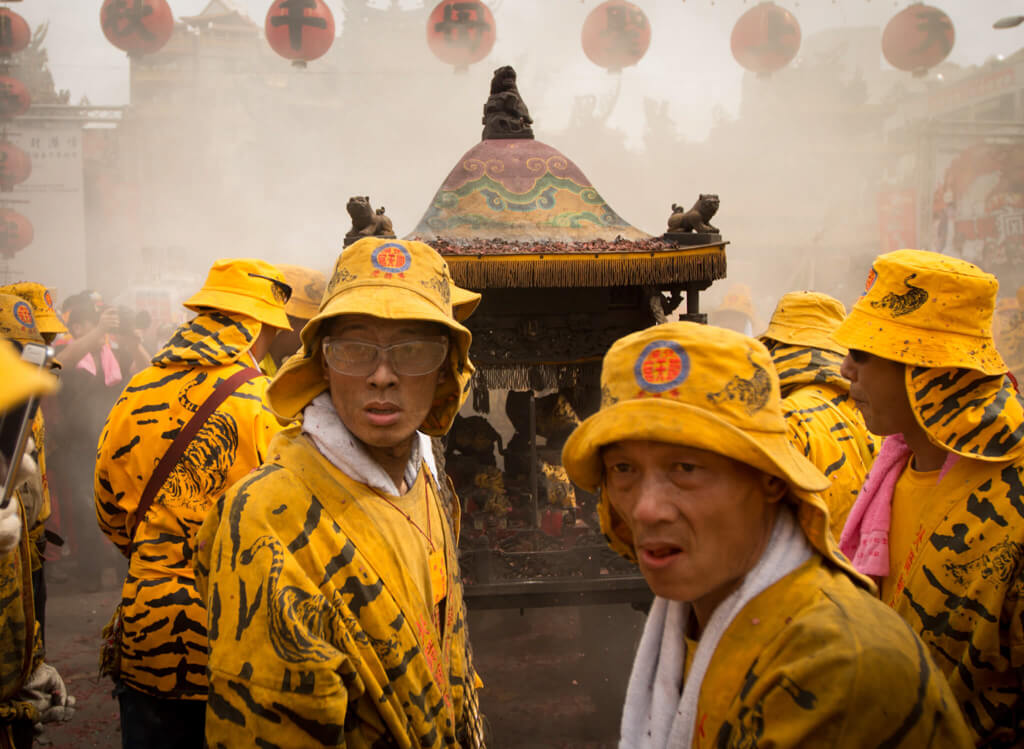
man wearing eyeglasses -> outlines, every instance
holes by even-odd
[[[284,363],[267,393],[270,405],[281,419],[301,421],[275,437],[264,465],[231,488],[200,531],[196,556],[197,576],[209,609],[210,685],[206,737],[209,746],[398,747],[482,747],[484,742],[457,560],[458,504],[445,505],[434,470],[429,437],[446,433],[464,400],[473,368],[468,357],[471,335],[461,322],[480,297],[454,286],[446,263],[431,247],[419,242],[366,237],[347,248],[339,258],[319,310],[302,331],[300,351]]]
[[[191,559],[193,537],[220,494],[263,461],[271,439],[282,427],[264,403],[268,380],[257,367],[278,332],[290,328],[285,308],[291,290],[276,267],[256,259],[228,259],[215,262],[203,287],[184,304],[197,315],[177,329],[148,367],[133,377],[110,412],[99,441],[94,486],[96,513],[101,530],[130,561],[120,604],[106,632],[102,669],[114,678],[121,711],[122,747],[158,747],[203,746],[207,685],[207,614],[197,593]]]

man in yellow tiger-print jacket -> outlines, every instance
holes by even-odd
[[[865,292],[833,337],[850,350],[842,369],[851,382],[850,394],[873,433],[887,436],[845,526],[840,544],[858,568],[881,581],[881,599],[896,610],[922,638],[948,679],[978,746],[1024,746],[1024,403],[1008,377],[1006,366],[992,343],[992,318],[998,283],[995,277],[962,260],[917,250],[902,250],[878,256],[869,272]]]
[[[846,351],[828,337],[845,317],[845,307],[836,299],[823,293],[799,291],[785,294],[777,305],[767,329],[759,338],[769,350],[779,376],[782,396],[782,407],[791,441],[831,482],[831,486],[820,494],[829,508],[831,532],[838,540],[843,526],[876,452],[880,440],[867,430],[862,417],[849,398],[849,383],[839,371]]]
[[[918,637],[893,612],[873,598],[874,584],[854,571],[829,532],[827,507],[817,493],[830,483],[791,443],[782,413],[779,384],[766,348],[751,337],[711,326],[674,321],[620,337],[604,356],[601,374],[601,408],[572,433],[561,453],[566,471],[576,484],[599,495],[598,516],[611,549],[638,565],[655,597],[636,653],[622,717],[621,747],[671,749],[825,748],[834,749],[965,749],[971,740],[947,684]]]
[[[130,561],[120,609],[120,670],[117,689],[121,709],[122,743],[125,747],[202,746],[207,682],[206,611],[196,590],[191,558],[192,538],[222,491],[261,463],[279,424],[264,402],[268,379],[260,374],[243,383],[211,414],[184,451],[142,518],[137,514],[140,498],[155,468],[177,434],[220,383],[244,368],[256,367],[278,330],[289,328],[284,306],[290,290],[277,268],[257,259],[217,260],[203,287],[184,304],[198,314],[179,328],[146,368],[130,380],[109,415],[99,441],[94,485],[96,512],[101,530]]]
[[[453,304],[458,297],[446,263],[430,246],[419,242],[365,237],[341,253],[318,312],[302,331],[300,352],[286,361],[268,389],[268,399],[280,418],[302,420],[276,437],[264,465],[230,489],[217,511],[202,525],[195,567],[209,610],[210,657],[207,738],[209,747],[462,747],[474,749],[484,745],[457,558],[458,505],[444,506],[434,473],[429,437],[446,433],[464,399],[473,369],[468,357],[471,333],[456,320]]]
[[[45,662],[39,626],[36,620],[31,578],[31,540],[27,526],[26,507],[20,496],[16,495],[4,506],[0,507],[0,749],[28,749],[32,745],[36,723],[69,718],[74,710],[74,698],[69,696],[60,676],[54,668]],[[21,360],[13,347],[5,340],[0,339],[0,370],[5,374],[0,380],[0,418],[32,396],[42,396],[56,391],[56,379]],[[0,457],[0,487],[6,478],[8,470],[20,470],[20,466],[11,468]],[[24,308],[16,317],[34,329],[30,310]]]
[[[40,505],[37,517],[30,528],[30,548],[32,555],[32,572],[33,592],[36,614],[45,644],[45,616],[46,588],[43,570],[44,555],[46,544],[45,525],[52,512],[51,498],[48,478],[45,446],[46,436],[42,407],[36,411],[31,432],[40,480]],[[35,320],[37,335],[18,335],[16,322],[0,323],[0,335],[7,337],[19,344],[30,342],[50,344],[56,336],[68,332],[55,310],[51,293],[46,287],[34,282],[20,282],[0,287],[0,294],[8,294],[21,299],[29,305]],[[10,324],[10,329],[3,329]]]

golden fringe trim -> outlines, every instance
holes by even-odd
[[[474,386],[481,385],[489,389],[526,390],[540,391],[578,385],[585,371],[601,367],[599,361],[559,365],[541,364],[503,366],[497,367],[480,366],[474,375]]]
[[[694,281],[713,281],[726,276],[726,253],[721,247],[711,249],[638,253],[590,253],[585,255],[539,254],[504,256],[444,256],[458,285],[472,289],[499,288],[568,287],[661,285]]]

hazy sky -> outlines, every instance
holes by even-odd
[[[731,112],[737,108],[743,70],[733,61],[729,47],[730,30],[738,17],[755,4],[752,0],[632,0],[646,11],[653,28],[651,47],[640,64],[623,72],[616,113],[609,122],[629,127],[629,113],[641,110],[644,96],[672,100],[674,117],[685,135],[698,139],[706,133],[715,104]],[[70,90],[75,103],[85,94],[93,104],[117,105],[127,103],[128,58],[106,41],[99,24],[100,0],[29,0],[13,7],[33,25],[49,20],[48,50],[56,85]],[[1002,16],[1024,13],[1024,0],[939,0],[933,3],[950,15],[956,28],[956,42],[950,60],[963,64],[979,63],[996,54],[1008,55],[1024,45],[1024,26],[1008,30],[992,30],[992,22]],[[543,46],[530,50],[531,30],[544,21],[539,11],[553,3],[562,5],[560,17],[572,17],[578,8],[578,24],[565,30],[566,41],[579,49],[579,34],[584,18],[602,0],[492,0],[499,38],[489,58],[479,64],[488,68],[529,55],[543,54]],[[795,13],[805,38],[824,29],[845,26],[883,26],[897,12],[911,3],[880,0],[790,0],[778,3]],[[565,85],[611,97],[619,81],[588,61],[580,49],[576,60],[558,76]],[[233,4],[261,25],[272,0],[232,0]],[[198,14],[210,0],[168,0],[175,16]],[[341,0],[327,0],[340,30],[342,23]],[[402,5],[418,5],[417,0],[405,0]],[[693,96],[700,96],[700,106],[693,106]]]

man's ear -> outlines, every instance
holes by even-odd
[[[779,501],[785,496],[788,491],[788,485],[783,479],[766,473],[761,473],[761,482],[766,501],[770,503],[774,503]]]

